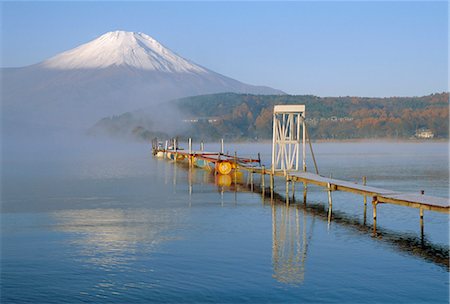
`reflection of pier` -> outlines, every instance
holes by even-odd
[[[423,259],[448,269],[450,265],[448,248],[442,245],[434,244],[428,241],[422,230],[419,235],[412,233],[402,233],[379,227],[375,230],[375,224],[366,222],[366,204],[362,205],[364,217],[360,220],[357,215],[350,215],[337,210],[332,211],[328,203],[321,203],[309,201],[306,205],[306,191],[299,198],[291,196],[286,197],[265,187],[262,178],[258,184],[249,175],[246,184],[244,177],[236,183],[232,182],[230,186],[220,184],[219,180],[210,172],[190,167],[186,164],[178,163],[168,163],[175,167],[181,165],[189,171],[189,194],[192,195],[196,192],[203,192],[203,184],[216,184],[222,199],[224,191],[239,192],[243,191],[261,193],[263,201],[278,206],[274,213],[277,217],[273,219],[274,229],[273,262],[277,269],[274,276],[281,277],[281,273],[289,274],[283,271],[281,257],[285,259],[285,265],[292,262],[291,266],[304,272],[304,268],[296,267],[295,261],[302,261],[302,253],[306,259],[308,236],[304,244],[303,230],[311,234],[302,219],[305,214],[317,219],[322,220],[328,224],[333,223],[343,226],[363,235],[371,236],[397,250]],[[295,239],[301,240],[299,244],[289,244],[293,234]],[[299,212],[299,234],[297,231],[295,215]],[[299,249],[300,254],[293,258],[292,252],[296,254]],[[301,280],[290,280],[294,283]],[[235,195],[235,204],[238,201]],[[280,211],[284,209],[291,211]],[[166,174],[171,172],[166,170]]]
[[[273,205],[277,205],[281,208],[300,210],[302,214],[310,215],[314,219],[318,219],[328,223],[332,222],[345,227],[363,235],[370,235],[379,241],[392,247],[396,250],[406,253],[413,256],[418,257],[442,267],[448,271],[450,268],[449,251],[447,246],[435,244],[430,242],[422,235],[420,237],[413,233],[401,233],[385,228],[378,228],[376,235],[370,233],[373,232],[373,224],[367,224],[365,220],[361,220],[355,216],[349,215],[344,212],[334,211],[330,219],[330,213],[327,204],[319,204],[311,202],[305,204],[303,200],[297,201],[291,198],[291,205],[286,205],[286,198],[276,193],[272,195],[267,192],[263,193],[264,197]],[[261,187],[255,187],[255,191],[262,191]],[[306,239],[306,247],[310,240]],[[306,231],[309,233],[312,235],[311,231]]]
[[[237,180],[239,175],[244,171],[248,172],[253,187],[253,174],[261,175],[261,187],[265,188],[265,175],[269,176],[270,190],[273,194],[275,186],[274,177],[281,177],[285,182],[286,200],[289,204],[289,194],[292,186],[292,194],[295,194],[295,183],[303,184],[304,196],[306,196],[308,183],[314,185],[325,188],[328,193],[329,217],[332,217],[332,191],[342,191],[362,195],[364,199],[364,206],[366,212],[367,198],[371,198],[372,208],[373,230],[375,235],[377,228],[377,207],[383,204],[391,204],[419,209],[420,226],[422,237],[424,233],[424,212],[429,210],[435,212],[450,213],[450,202],[449,198],[436,197],[425,195],[424,189],[419,193],[404,193],[392,190],[368,186],[366,178],[362,178],[362,184],[337,179],[320,175],[305,122],[305,105],[275,105],[273,115],[272,162],[270,168],[264,168],[258,153],[258,159],[237,157],[237,152],[232,155],[224,154],[224,148],[222,139],[220,152],[204,152],[202,143],[200,151],[193,151],[191,138],[189,141],[189,149],[185,151],[179,148],[175,139],[172,147],[163,149],[156,139],[153,142],[153,154],[159,157],[165,157],[176,162],[181,162],[187,159],[190,166],[195,166],[209,170],[214,171],[214,174],[221,174],[219,177],[224,185],[238,184]],[[306,144],[308,144],[316,173],[307,172],[306,155]]]
[[[320,217],[324,214],[329,226],[332,221],[368,232],[372,231],[373,236],[384,240],[414,255],[420,256],[437,264],[449,267],[448,249],[433,245],[426,240],[424,233],[424,211],[434,211],[448,214],[450,210],[450,202],[448,198],[441,198],[424,195],[424,189],[420,193],[405,193],[368,186],[364,176],[361,184],[337,179],[320,175],[315,158],[305,122],[305,105],[278,105],[274,107],[273,122],[272,165],[267,168],[262,164],[258,154],[258,159],[246,158],[238,158],[236,152],[232,155],[224,154],[223,140],[221,144],[221,151],[216,153],[204,152],[202,143],[200,151],[192,151],[192,143],[190,138],[188,151],[179,150],[175,141],[172,149],[160,150],[154,143],[153,152],[158,158],[166,156],[176,163],[180,163],[187,158],[190,170],[195,166],[213,171],[215,182],[219,187],[222,194],[225,188],[236,192],[240,190],[260,191],[264,200],[266,196],[270,196],[272,202],[281,196],[277,193],[279,185],[275,190],[275,177],[282,178],[285,186],[279,187],[286,192],[282,199],[286,204],[287,215],[282,215],[280,227],[278,227],[276,213],[274,220],[274,264],[276,274],[283,273],[287,278],[292,269],[296,269],[295,274],[303,272],[304,259],[297,253],[303,250],[306,257],[306,242],[302,245],[290,242],[293,234],[295,239],[299,235],[290,230],[290,226],[289,204],[295,204],[296,184],[303,185],[303,202],[302,207],[305,212],[322,208],[315,205],[306,204],[309,184],[325,188],[328,195],[327,211],[319,213]],[[377,229],[377,207],[382,204],[391,204],[419,209],[420,229],[420,238],[413,235],[400,235],[385,229]],[[364,219],[362,223],[342,213],[333,211],[332,196],[333,191],[341,191],[353,193],[363,196]],[[306,147],[308,145],[316,173],[307,172],[306,159]],[[372,222],[370,226],[366,225],[368,197],[372,202]],[[247,184],[249,189],[241,189],[243,172],[247,172]],[[259,175],[260,185],[254,183],[254,174]],[[192,181],[190,176],[189,183],[189,193],[192,194]],[[265,181],[267,174],[269,179],[268,188]],[[210,165],[204,166],[204,161]],[[284,265],[290,265],[285,270]],[[282,258],[287,260],[282,263]]]
[[[312,232],[313,223],[306,223],[306,217],[321,220],[328,224],[333,223],[340,225],[352,230],[356,233],[377,239],[379,241],[392,247],[396,250],[425,260],[448,269],[450,268],[449,253],[447,246],[432,243],[422,234],[418,235],[413,233],[401,233],[396,231],[378,227],[374,235],[374,224],[366,221],[365,216],[362,220],[356,215],[352,215],[333,209],[332,217],[328,203],[309,202],[305,203],[306,195],[302,196],[298,199],[291,196],[287,205],[286,198],[276,192],[271,192],[255,183],[244,183],[242,179],[239,184],[233,184],[229,187],[220,185],[213,175],[202,170],[186,167],[186,169],[191,170],[189,188],[190,193],[202,191],[200,187],[193,191],[194,185],[211,184],[216,184],[222,199],[224,191],[237,192],[250,192],[261,193],[264,204],[270,204],[272,211],[272,230],[273,236],[272,253],[274,272],[274,277],[281,282],[292,283],[301,283],[303,279],[308,246]]]
[[[285,283],[296,284],[304,282],[305,270],[305,262],[307,253],[308,243],[307,219],[305,210],[295,208],[295,209],[280,205],[272,204],[272,239],[273,237],[272,250],[273,276],[276,280]],[[311,229],[308,234],[311,235]]]

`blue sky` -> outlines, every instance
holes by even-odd
[[[2,67],[15,67],[33,64],[93,39],[109,31],[122,30],[145,32],[180,55],[217,72],[247,83],[270,86],[294,94],[311,94],[323,96],[415,96],[448,91],[448,2],[332,2],[2,2]]]

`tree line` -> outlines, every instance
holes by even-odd
[[[196,96],[179,99],[171,102],[174,109],[183,114],[183,121],[184,127],[175,134],[165,134],[163,130],[159,130],[152,122],[136,112],[130,112],[117,116],[104,118],[92,128],[91,132],[101,132],[121,136],[127,134],[140,139],[148,140],[153,136],[171,136],[192,137],[196,139],[213,140],[224,138],[231,140],[255,140],[270,139],[272,135],[272,118],[273,106],[279,104],[304,104],[306,108],[306,114],[308,129],[312,139],[347,139],[384,138],[399,139],[412,137],[418,129],[425,128],[431,130],[436,138],[449,138],[449,93],[445,92],[419,97],[400,97],[378,98],[356,97],[319,97],[311,95],[261,95],[226,93]]]
[[[273,106],[277,104],[304,104],[306,108],[306,115],[308,127],[311,138],[316,139],[400,138],[411,138],[417,130],[422,128],[429,129],[433,132],[436,138],[448,138],[449,130],[449,93],[441,93],[420,97],[401,97],[379,98],[349,97],[320,97],[309,95],[257,95],[226,93],[185,98],[176,101],[177,106],[189,117],[200,117],[215,118],[213,123],[204,119],[190,125],[190,132],[200,137],[214,139],[224,136],[234,139],[268,139],[272,137],[272,118]]]

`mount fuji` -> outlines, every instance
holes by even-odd
[[[212,71],[176,54],[146,34],[133,32],[117,31],[107,33],[94,40],[34,65],[18,68],[2,68],[2,83],[3,87],[2,98],[3,122],[5,124],[25,121],[44,126],[88,127],[102,117],[159,104],[172,99],[188,96],[225,92],[260,94],[285,94],[284,92],[264,86],[255,86],[246,84]]]

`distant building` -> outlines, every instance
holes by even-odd
[[[415,137],[417,138],[426,139],[430,139],[434,138],[434,133],[429,129],[423,128],[416,130]]]
[[[306,120],[310,125],[314,126],[318,124],[320,122],[318,121],[322,121],[341,122],[347,122],[355,120],[351,117],[342,117],[332,116],[330,117],[312,118],[306,118]]]
[[[202,123],[209,122],[207,123],[213,124],[218,123],[222,121],[222,118],[218,117],[199,117],[197,118],[193,118],[183,119],[183,122],[186,123],[193,123],[191,124],[200,123],[198,122]]]
[[[193,118],[191,119],[183,119],[183,122],[188,123],[197,123],[198,121],[198,119]]]
[[[217,117],[210,117],[212,118],[208,118],[208,122],[211,123],[215,123],[220,122],[221,119]]]

